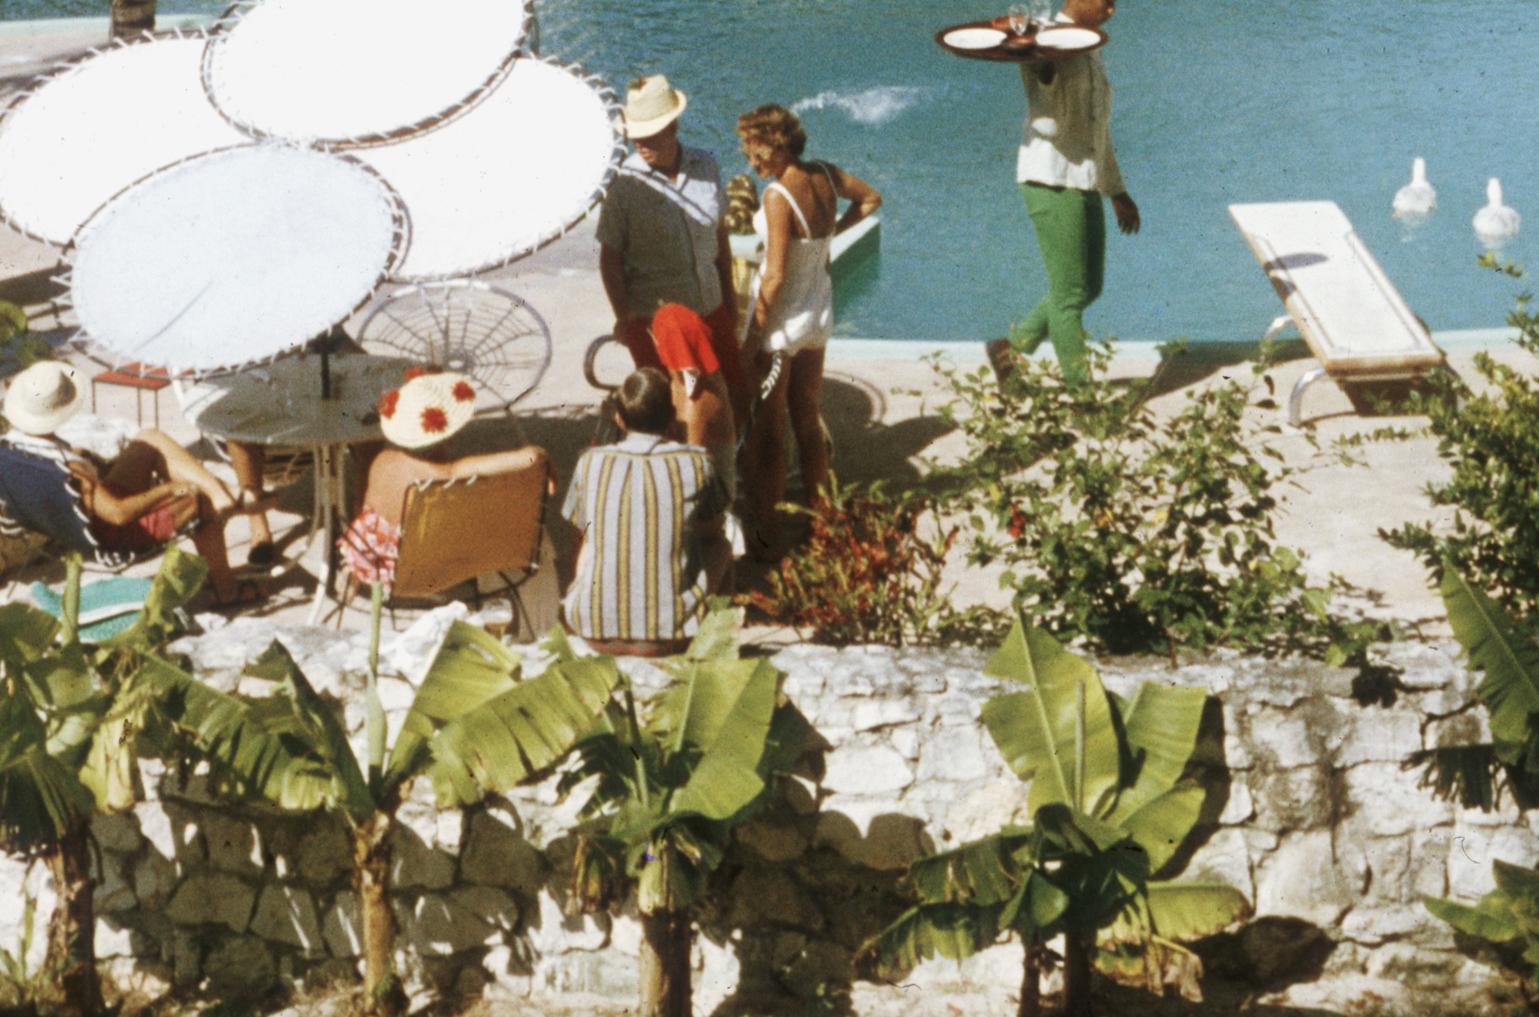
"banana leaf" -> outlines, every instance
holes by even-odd
[[[1033,838],[1029,831],[1012,834],[1001,833],[920,859],[910,867],[909,878],[922,901],[929,903],[953,902],[986,905],[1004,903],[1020,891],[1029,871],[1030,857],[1021,858],[1022,847],[1028,848]]]
[[[25,854],[47,847],[74,825],[90,815],[95,808],[91,793],[80,783],[72,769],[47,753],[45,725],[24,696],[0,696],[0,841],[10,850]]]
[[[13,601],[0,606],[0,664],[4,665],[6,672],[16,676],[25,664],[36,661],[50,652],[60,627],[59,619],[33,606],[19,601]]]
[[[240,791],[286,809],[301,810],[342,804],[348,791],[313,743],[314,732],[300,721],[286,699],[277,696],[254,704],[216,690],[158,658],[148,656],[135,679],[156,694],[161,721],[186,738],[214,764],[216,777],[232,782]],[[352,806],[359,807],[365,803],[357,799]]]
[[[443,726],[517,685],[523,659],[483,629],[457,621],[452,623],[433,659],[405,717],[391,750],[384,783],[391,786],[418,773],[428,760],[428,743]]]
[[[437,732],[431,739],[431,761],[425,766],[440,804],[468,804],[480,800],[486,793],[506,790],[531,778],[564,756],[591,728],[602,713],[621,677],[612,657],[589,657],[553,664],[541,675],[519,681],[499,694],[464,711]]]
[[[1150,933],[1169,940],[1190,940],[1215,933],[1234,923],[1248,918],[1251,912],[1250,904],[1238,890],[1225,884],[1192,882],[1151,882],[1143,899]]]
[[[716,821],[729,819],[750,804],[766,786],[759,772],[783,675],[765,660],[750,661],[718,661],[696,665],[692,679],[688,682],[690,707],[679,730],[679,742],[700,745],[703,752],[685,784],[673,797],[670,810],[680,815],[697,814]],[[718,705],[724,701],[731,705],[723,716]]]
[[[904,912],[892,923],[865,943],[861,951],[872,956],[879,971],[892,973],[910,970],[922,960],[937,956],[960,961],[993,945],[1002,931],[999,906],[976,906],[951,902],[931,904],[920,904]]]
[[[1168,862],[1191,831],[1199,817],[1207,792],[1199,786],[1189,786],[1168,791],[1149,801],[1119,824],[1148,854],[1151,872],[1157,872]]]
[[[1479,905],[1472,906],[1451,900],[1427,897],[1422,899],[1428,911],[1460,932],[1494,943],[1505,943],[1517,939],[1523,931],[1517,922],[1505,897],[1498,894],[1492,894],[1483,899]]]
[[[1530,717],[1539,711],[1539,646],[1520,632],[1509,614],[1468,583],[1451,564],[1445,564],[1440,588],[1454,633],[1475,667],[1483,673],[1475,691],[1489,711],[1491,728],[1500,757],[1512,764],[1529,739]]]
[[[113,649],[153,649],[164,642],[182,628],[178,612],[194,598],[205,582],[208,570],[206,562],[199,556],[185,553],[173,545],[168,547],[142,607],[134,621],[128,628],[105,641],[101,646]]]
[[[708,613],[701,623],[684,656],[688,661],[734,660],[739,657],[741,641],[741,628],[745,613],[742,608],[734,608],[726,598],[713,598]]]
[[[1027,630],[1019,617],[1002,645],[985,666],[985,673],[1027,685],[1025,691],[993,697],[981,710],[984,722],[1009,767],[1023,780],[1031,781],[1027,804],[1033,813],[1051,803],[1061,803],[1084,813],[1117,788],[1121,767],[1120,745],[1109,701],[1098,675],[1088,662],[1064,650],[1052,637],[1037,629]]]
[[[1194,751],[1207,694],[1202,688],[1173,686],[1150,682],[1140,686],[1123,718],[1125,737],[1132,756],[1134,772],[1124,777],[1124,783],[1132,783],[1117,795],[1116,805],[1106,817],[1113,824],[1120,825],[1148,804],[1173,789],[1181,777]]]

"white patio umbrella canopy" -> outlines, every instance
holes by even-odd
[[[402,218],[394,193],[377,175],[348,158],[306,149],[264,143],[205,154],[165,168],[118,195],[87,221],[73,243],[71,281],[73,306],[86,336],[115,357],[202,374],[268,359],[325,332],[366,301],[400,255]]]
[[[37,239],[64,246],[91,213],[119,191],[157,169],[189,156],[247,141],[216,112],[203,90],[199,78],[205,36],[161,38],[111,47],[70,64],[21,96],[0,119],[0,212],[13,227]]]
[[[204,85],[215,105],[233,122],[258,135],[339,145],[360,143],[412,130],[456,109],[490,86],[523,46],[534,15],[526,0],[266,0],[237,6],[223,21],[208,44],[203,70]]]
[[[412,239],[405,258],[394,273],[396,279],[419,281],[471,274],[517,260],[560,236],[600,200],[625,150],[617,110],[608,91],[574,70],[526,57],[515,62],[508,76],[476,105],[443,126],[393,143],[355,151],[353,155],[377,169],[400,194],[412,221]]]

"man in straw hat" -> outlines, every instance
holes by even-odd
[[[661,366],[646,330],[653,314],[664,303],[679,303],[701,315],[711,329],[713,346],[739,420],[745,419],[749,391],[738,355],[736,306],[730,245],[723,218],[726,202],[716,159],[704,150],[682,145],[678,138],[678,119],[687,106],[687,95],[671,87],[665,75],[652,75],[631,81],[624,116],[626,131],[635,149],[622,165],[604,201],[597,228],[601,277],[616,319],[615,335],[628,346],[636,366]]]
[[[197,522],[191,534],[196,550],[207,562],[214,598],[219,607],[258,601],[262,593],[253,583],[236,581],[229,565],[224,530],[228,518],[240,511],[229,489],[182,446],[157,429],[141,430],[111,462],[104,462],[66,443],[54,433],[81,410],[86,395],[74,367],[52,360],[35,363],[11,379],[3,410],[11,428],[3,438],[8,447],[57,464],[59,483],[70,485],[89,524],[90,536],[102,550],[135,554],[171,542],[185,525]]]
[[[659,656],[683,651],[704,613],[707,596],[723,586],[732,555],[722,529],[729,498],[709,454],[702,447],[674,442],[665,437],[675,420],[669,377],[660,370],[647,366],[628,375],[617,393],[616,423],[625,433],[619,443],[587,449],[575,468],[562,513],[579,532],[576,572],[562,603],[566,626],[600,652],[621,655]]]
[[[379,581],[388,593],[392,585],[400,546],[402,514],[406,492],[413,484],[504,472],[527,467],[544,457],[544,451],[536,447],[453,458],[449,439],[461,431],[474,415],[477,393],[471,380],[454,372],[429,373],[420,368],[410,368],[402,385],[385,393],[379,401],[380,426],[390,446],[379,453],[369,466],[362,507],[337,544],[347,569],[361,585]],[[473,540],[476,534],[463,534],[464,539]]]

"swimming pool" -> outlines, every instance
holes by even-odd
[[[1502,178],[1507,203],[1528,216],[1525,232],[1503,253],[1539,271],[1539,67],[1528,52],[1539,29],[1539,6],[1528,0],[1478,0],[1457,4],[1410,0],[1305,0],[1289,5],[1131,0],[1110,21],[1106,60],[1116,92],[1114,129],[1124,175],[1143,212],[1144,230],[1137,237],[1110,237],[1106,293],[1086,317],[1093,332],[1130,339],[1230,340],[1257,336],[1280,306],[1225,211],[1231,202],[1323,198],[1338,201],[1412,306],[1438,331],[1500,326],[1520,286],[1474,266],[1479,249],[1470,225],[1490,175]],[[737,113],[765,101],[779,101],[802,114],[811,139],[808,153],[840,162],[884,190],[882,253],[840,291],[840,335],[968,340],[1000,334],[1039,297],[1043,282],[1032,233],[1012,174],[1024,100],[1015,68],[949,57],[932,42],[937,26],[983,15],[1004,3],[896,0],[710,0],[540,0],[544,52],[581,62],[619,88],[636,72],[664,70],[691,98],[684,139],[716,151],[727,174],[746,170],[732,131]],[[1440,201],[1432,218],[1413,233],[1389,216],[1392,194],[1408,179],[1413,155],[1424,155]],[[6,0],[5,19],[102,12],[106,0]],[[161,11],[212,10],[220,4],[162,0]]]

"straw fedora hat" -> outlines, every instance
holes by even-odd
[[[424,448],[449,438],[467,424],[474,414],[477,394],[475,388],[465,376],[453,372],[423,373],[414,368],[402,386],[382,394],[378,406],[382,431],[387,440],[399,447],[410,449]]]
[[[4,404],[4,414],[12,427],[25,434],[37,436],[49,435],[76,414],[83,404],[86,395],[78,380],[77,372],[67,364],[57,361],[46,360],[37,362],[16,375],[11,381]]]
[[[627,99],[623,117],[627,135],[631,139],[649,137],[661,131],[680,116],[687,106],[687,95],[671,87],[666,77],[660,74],[639,78],[632,82],[627,92]]]

